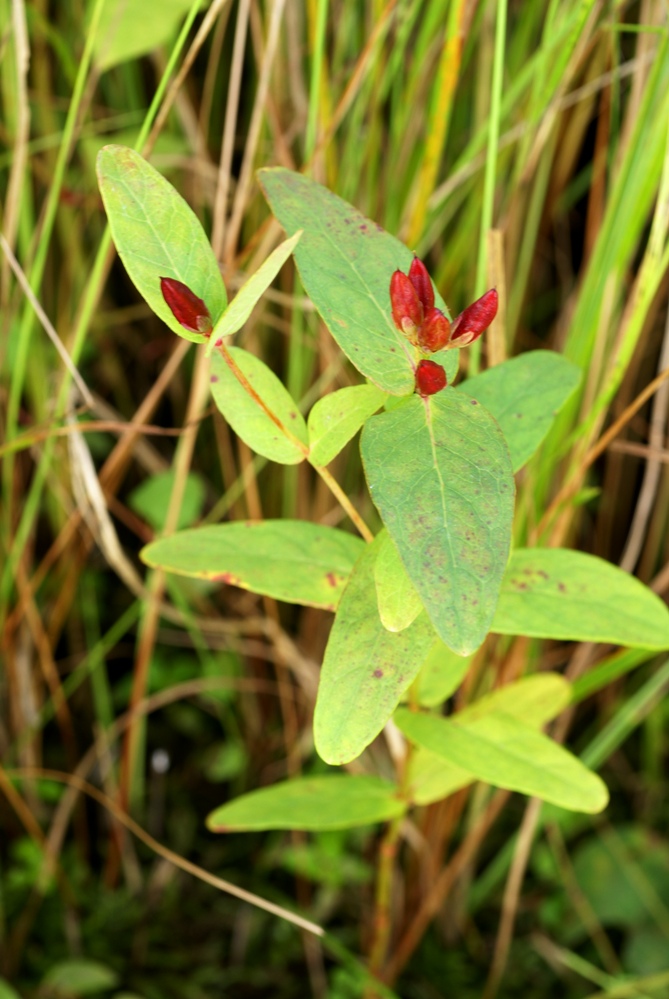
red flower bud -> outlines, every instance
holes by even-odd
[[[433,361],[424,359],[419,362],[416,369],[415,378],[416,390],[423,398],[434,394],[440,391],[446,387],[447,381],[446,372],[440,365]]]
[[[185,329],[191,332],[202,334],[208,334],[212,328],[212,319],[206,304],[184,283],[176,279],[161,277],[160,281],[163,298],[177,320]]]
[[[418,343],[422,350],[433,352],[443,349],[449,343],[451,325],[447,317],[438,308],[431,308],[427,314],[418,335]]]
[[[418,295],[420,301],[426,314],[434,307],[435,299],[434,290],[426,266],[415,256],[408,272],[408,275]]]
[[[415,343],[418,330],[421,326],[423,321],[423,309],[416,289],[407,275],[397,269],[391,277],[390,288],[390,295],[393,319],[398,329],[410,340]]]
[[[490,325],[496,316],[498,308],[498,296],[495,289],[491,289],[475,302],[467,307],[453,322],[451,330],[451,340],[449,346],[462,347],[471,343],[479,337]]]

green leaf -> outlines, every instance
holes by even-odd
[[[584,766],[576,757],[541,733],[504,714],[493,713],[468,721],[452,720],[424,714],[419,715],[401,707],[395,714],[396,724],[413,742],[443,757],[451,763],[468,771],[477,779],[496,786],[538,797],[567,809],[592,813],[601,811],[608,803],[608,791],[600,778]]]
[[[330,191],[306,177],[283,168],[270,168],[259,171],[260,184],[275,216],[289,235],[303,228],[304,234],[294,254],[304,287],[340,347],[359,371],[386,392],[397,395],[407,394],[414,391],[414,375],[411,361],[416,352],[392,321],[389,289],[392,273],[399,268],[408,273],[413,257],[410,250],[395,238]],[[457,350],[434,355],[444,365],[450,382],[457,371]],[[445,305],[437,292],[436,305],[447,313]]]
[[[504,579],[499,604],[490,630],[497,633],[563,640],[600,642],[634,647],[669,649],[669,610],[661,599],[634,577],[598,557],[565,549],[536,549],[513,550]]]
[[[207,817],[207,827],[214,832],[227,832],[253,830],[282,829],[316,831],[344,829],[380,822],[399,816],[406,810],[406,803],[399,798],[396,784],[371,776],[332,775],[298,778],[248,793],[218,808]]]
[[[315,465],[324,466],[330,463],[333,459],[352,438],[368,418],[382,406],[387,397],[386,393],[382,392],[374,385],[360,385],[342,388],[335,392],[327,394],[314,405],[308,416],[308,425],[310,449],[310,461]]]
[[[152,309],[176,334],[194,342],[205,342],[206,336],[186,330],[176,319],[164,300],[160,285],[160,277],[174,278],[186,284],[208,307],[214,324],[226,306],[226,292],[216,259],[203,229],[195,214],[167,180],[134,150],[119,145],[107,145],[98,154],[97,165],[98,180],[113,239],[120,257],[133,283]]]
[[[0,979],[0,999],[21,999],[20,995],[4,979]]]
[[[274,461],[285,464],[297,464],[304,460],[305,454],[298,444],[283,433],[240,383],[220,354],[215,353],[212,360],[211,389],[215,404],[234,431],[252,450]],[[258,395],[284,426],[306,447],[308,440],[306,424],[296,404],[280,380],[263,361],[243,349],[236,347],[228,347],[227,351]]]
[[[371,418],[366,422],[361,439],[361,453],[370,493],[395,544],[406,569],[440,638],[455,652],[464,656],[474,651],[485,638],[493,618],[510,543],[515,488],[508,449],[497,424],[479,403],[448,388],[424,400],[415,395],[400,407]]]
[[[419,597],[401,562],[397,549],[390,535],[384,531],[374,570],[379,616],[385,628],[393,632],[400,632],[410,625],[424,609]]]
[[[192,5],[192,0],[161,0],[160,4],[148,3],[144,0],[106,0],[101,15],[95,45],[95,58],[98,68],[103,71],[117,64],[137,58],[168,42],[176,30],[182,17],[188,12]]]
[[[387,632],[379,618],[374,579],[374,563],[382,539],[378,538],[363,551],[343,592],[324,656],[314,717],[314,737],[317,753],[329,764],[343,764],[355,759],[378,734],[392,714],[403,692],[413,680],[435,636],[426,615],[422,614],[410,627],[400,633]]]
[[[546,672],[522,678],[493,691],[479,699],[458,713],[454,720],[460,723],[480,718],[491,713],[501,713],[532,728],[540,728],[561,713],[571,700],[572,694],[571,684],[560,674]]]
[[[42,987],[50,993],[55,993],[59,996],[83,996],[116,987],[119,981],[116,972],[97,961],[81,958],[62,961],[51,967],[44,977]]]
[[[174,483],[175,470],[168,470],[149,477],[133,490],[128,498],[128,504],[132,510],[145,520],[157,532],[163,528]],[[177,526],[177,531],[188,527],[202,515],[206,492],[205,482],[201,476],[193,472],[187,474]]]
[[[522,354],[463,382],[456,390],[479,401],[499,423],[510,450],[514,472],[518,471],[531,457],[545,438],[555,417],[576,389],[581,379],[581,370],[557,352],[538,350]]]
[[[418,689],[418,703],[425,707],[433,707],[441,704],[458,689],[471,665],[472,656],[463,657],[453,652],[438,639],[431,649],[421,669],[416,681]]]
[[[221,337],[231,335],[241,329],[251,314],[254,308],[293,251],[303,234],[299,230],[294,236],[280,244],[242,287],[216,324],[211,334],[206,350],[207,355],[211,354],[215,344]]]
[[[415,805],[426,805],[439,801],[470,784],[475,780],[470,771],[457,766],[443,757],[419,746],[415,750],[410,759],[408,774],[408,793],[411,800]]]
[[[362,540],[343,531],[298,520],[269,520],[260,522],[236,522],[191,529],[154,541],[141,551],[140,556],[146,564],[170,572],[227,583],[283,601],[334,610],[357,559],[366,546]]]

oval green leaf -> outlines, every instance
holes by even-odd
[[[418,703],[424,707],[434,707],[441,704],[458,689],[471,665],[472,657],[468,656],[464,657],[456,654],[444,644],[441,640],[437,639],[430,651],[422,667],[416,681],[418,692]]]
[[[298,778],[248,793],[216,809],[207,817],[207,827],[214,832],[226,832],[277,829],[316,831],[344,829],[385,821],[400,815],[406,810],[406,803],[399,798],[397,785],[372,776],[331,774],[322,776]]]
[[[237,435],[255,452],[279,463],[286,464],[298,464],[305,459],[305,451],[281,430],[246,390],[232,372],[219,352],[212,356],[211,391],[216,406]],[[305,421],[296,404],[280,380],[263,361],[241,348],[228,346],[227,351],[255,391],[285,428],[307,448],[308,435]]]
[[[390,632],[384,628],[378,613],[374,575],[374,564],[380,543],[378,538],[362,552],[341,598],[323,661],[314,716],[314,737],[317,753],[328,763],[338,765],[354,760],[379,733],[392,714],[403,692],[414,679],[435,636],[426,615],[422,614],[410,627],[400,633]]]
[[[308,417],[308,425],[311,463],[320,466],[328,465],[358,431],[365,421],[379,409],[387,398],[386,394],[373,385],[361,385],[342,388],[323,397],[312,408]]]
[[[498,422],[509,446],[514,474],[526,463],[545,438],[556,416],[576,389],[581,379],[581,370],[557,352],[538,350],[522,354],[461,383],[456,390],[479,401]]]
[[[385,628],[393,632],[400,632],[410,625],[424,609],[421,600],[403,566],[396,547],[389,534],[384,531],[374,570],[379,615]]]
[[[175,32],[182,17],[186,15],[192,6],[192,0],[161,0],[160,4],[148,3],[144,0],[106,0],[103,6],[95,44],[95,59],[100,70],[106,70],[113,66],[141,56],[168,42]]]
[[[83,996],[113,988],[119,984],[118,974],[107,966],[96,961],[84,958],[65,960],[53,965],[45,975],[42,983],[44,990],[51,994],[67,996]]]
[[[492,713],[470,721],[451,720],[412,712],[401,707],[395,714],[396,724],[411,741],[441,756],[454,765],[470,772],[474,778],[495,786],[537,797],[569,810],[595,813],[601,811],[608,802],[608,792],[602,780],[565,749],[541,733],[504,714]]]
[[[361,436],[361,452],[369,490],[438,635],[450,649],[463,656],[473,652],[485,638],[492,621],[509,552],[515,486],[508,449],[498,425],[480,404],[448,388],[424,401],[416,395],[402,406],[369,419]]]
[[[242,287],[216,324],[211,334],[209,343],[206,349],[207,355],[211,354],[215,344],[221,337],[231,335],[241,329],[248,319],[256,305],[293,251],[302,234],[299,230],[294,236],[279,245]]]
[[[227,305],[226,292],[215,256],[197,216],[167,180],[134,150],[119,145],[107,145],[99,153],[97,159],[98,180],[113,239],[120,257],[133,283],[155,313],[178,335],[194,342],[205,342],[206,336],[184,329],[164,301],[160,285],[160,277],[174,278],[184,283],[206,303],[214,325]]]
[[[585,553],[563,549],[537,549],[513,550],[505,575],[496,614],[491,627],[492,632],[561,640],[601,642],[631,647],[669,649],[669,610],[661,599],[634,577],[602,559]]]
[[[150,566],[179,574],[226,583],[283,601],[334,610],[357,559],[366,546],[362,540],[341,530],[297,520],[269,520],[260,522],[238,522],[214,525],[183,531],[155,541],[144,548],[139,555]]]
[[[259,171],[260,184],[275,216],[289,235],[303,228],[304,234],[294,254],[304,287],[337,343],[356,368],[385,392],[397,395],[409,394],[414,388],[414,376],[411,361],[415,351],[392,322],[389,290],[391,275],[397,268],[407,272],[414,256],[407,247],[336,195],[303,175],[283,168],[270,168]],[[438,355],[451,382],[457,370],[457,349]],[[445,303],[436,293],[436,305],[447,313]]]

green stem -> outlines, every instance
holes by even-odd
[[[487,238],[493,222],[497,163],[500,126],[507,16],[507,0],[497,0],[497,10],[495,36],[495,44],[491,90],[491,101],[486,162],[485,166],[484,185],[475,288],[475,298],[479,298],[486,290],[487,266]],[[480,365],[480,357],[481,343],[479,339],[472,345],[469,362],[469,371],[472,376],[477,375]]]

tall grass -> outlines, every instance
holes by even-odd
[[[4,240],[0,268],[0,416],[2,430],[0,754],[0,973],[28,992],[67,954],[92,956],[117,968],[127,987],[147,996],[194,995],[362,994],[365,975],[351,953],[369,954],[376,835],[210,839],[200,832],[205,811],[226,797],[314,766],[309,719],[330,617],[315,610],[294,611],[246,594],[144,575],[136,557],[140,546],[191,508],[191,521],[286,515],[345,525],[344,515],[309,469],[279,469],[250,454],[209,406],[202,362],[148,314],[113,255],[94,175],[95,151],[106,141],[142,148],[196,208],[210,233],[231,294],[281,237],[253,180],[253,168],[275,163],[306,170],[406,241],[425,259],[452,311],[496,282],[504,307],[471,371],[533,347],[559,350],[584,370],[581,388],[518,483],[517,543],[574,544],[623,564],[664,596],[669,590],[667,395],[629,406],[667,363],[669,43],[664,5],[570,0],[513,4],[466,0],[311,0],[187,3],[169,41],[152,51],[151,37],[167,14],[159,5],[144,4],[146,53],[106,67],[107,20],[118,1],[0,0],[0,183]],[[646,904],[647,919],[609,931],[570,873],[584,845],[605,852],[611,842],[589,818],[558,825],[556,816],[481,787],[420,811],[402,836],[392,897],[392,940],[380,972],[404,996],[620,993],[620,975],[642,974],[641,947],[651,965],[666,944],[668,893],[648,882],[637,838],[666,825],[666,666],[641,653],[489,638],[458,696],[462,703],[500,682],[541,669],[564,669],[586,701],[557,722],[556,737],[569,740],[614,788],[611,827],[626,827],[616,864]],[[239,336],[280,373],[305,409],[323,392],[357,380],[334,346],[289,268]],[[175,851],[281,905],[296,906],[332,931],[327,947],[207,889],[178,880],[170,856],[138,851],[117,821],[120,808]],[[93,398],[83,400],[10,265],[12,252]],[[376,519],[353,445],[335,460],[335,472],[372,525]],[[37,778],[42,767],[96,783],[117,811],[85,806],[77,782],[62,790]],[[660,962],[625,995],[661,995],[667,983]],[[360,762],[392,773],[392,757],[381,739]],[[170,469],[173,476],[143,505],[137,487]],[[604,450],[592,448],[622,413],[619,431]],[[135,926],[150,915],[152,928],[139,940]],[[6,775],[19,767],[33,776],[18,782]]]

